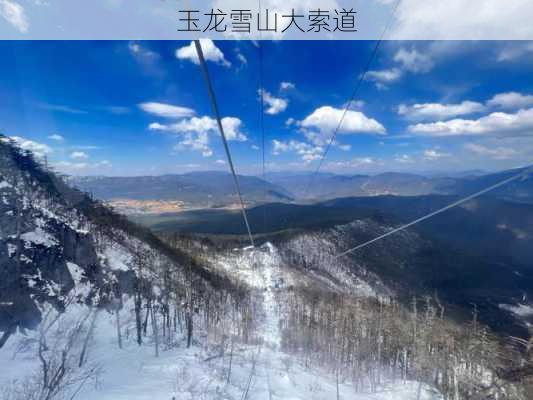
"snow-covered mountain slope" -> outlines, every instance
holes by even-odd
[[[184,280],[186,274],[196,277],[201,284],[217,284],[217,278],[194,264],[192,260],[167,247],[149,232],[137,227],[80,192],[69,187],[59,178],[45,169],[28,153],[24,152],[5,139],[0,140],[0,348],[16,330],[37,329],[43,316],[42,308],[49,305],[59,312],[64,311],[68,302],[108,309],[116,308],[117,297],[123,294],[131,294],[135,289],[135,285],[144,285],[143,281],[156,281],[162,269],[173,271],[167,274],[177,281]],[[152,284],[153,296],[158,297],[161,290],[159,282]]]
[[[287,313],[283,291],[303,283],[300,272],[286,268],[276,248],[269,243],[258,249],[236,249],[228,253],[212,256],[208,263],[211,269],[225,274],[251,290],[253,327],[248,340],[238,333],[247,324],[234,324],[235,318],[243,319],[242,311],[225,312],[213,327],[206,324],[203,312],[192,313],[191,306],[182,305],[173,329],[165,330],[166,319],[152,310],[152,321],[139,346],[137,337],[136,292],[130,287],[140,278],[156,283],[148,296],[161,297],[165,284],[157,284],[158,273],[147,265],[142,269],[142,261],[147,258],[158,264],[170,262],[148,243],[111,224],[104,230],[83,212],[48,193],[37,180],[16,169],[7,169],[1,184],[3,229],[0,244],[6,251],[0,274],[18,274],[10,280],[19,279],[22,288],[10,283],[11,298],[4,291],[2,307],[9,337],[0,352],[2,400],[38,398],[44,393],[52,393],[52,398],[128,400],[153,398],[172,399],[328,399],[336,395],[360,400],[389,399],[414,400],[420,393],[423,399],[441,399],[440,395],[429,387],[411,381],[389,382],[371,393],[355,393],[350,381],[340,382],[329,372],[307,366],[283,350],[282,320]],[[304,284],[311,286],[318,284],[337,288],[335,283],[310,276]],[[187,347],[188,317],[197,329],[191,346]],[[55,389],[49,375],[60,371],[64,377]],[[19,301],[21,295],[27,296],[24,301]]]
[[[337,383],[334,375],[310,368],[276,348],[276,334],[268,326],[277,316],[266,316],[265,323],[257,333],[265,339],[263,345],[245,345],[235,342],[232,356],[229,349],[222,355],[216,347],[206,345],[208,340],[203,333],[192,347],[186,349],[186,338],[179,334],[155,358],[153,338],[149,338],[145,344],[138,346],[133,337],[124,336],[121,350],[117,344],[115,315],[102,310],[97,314],[95,327],[91,340],[85,370],[72,372],[68,377],[69,385],[63,394],[66,398],[78,391],[75,398],[81,400],[128,400],[161,399],[192,400],[243,399],[259,399],[324,400],[335,398],[337,391]],[[40,361],[31,353],[31,343],[39,340],[38,332],[29,332],[25,335],[17,334],[0,353],[0,365],[10,365],[0,375],[1,399],[21,399],[16,395],[23,393],[23,385],[29,390],[35,383],[33,374],[28,375],[28,371],[39,371]],[[420,389],[420,400],[439,400],[444,398],[428,386],[409,381],[385,384],[373,393],[356,393],[350,382],[340,382],[338,387],[340,399],[369,400],[416,400]],[[57,329],[49,334],[50,348],[61,349],[64,341],[60,335],[65,333],[64,326],[73,325],[88,314],[87,308],[75,304],[62,315]],[[124,332],[134,329],[134,314],[123,314],[121,327]],[[86,378],[86,382],[80,389],[79,381]],[[267,309],[267,314],[272,313],[272,309]],[[126,309],[133,305],[124,304]],[[96,372],[91,374],[87,370]]]
[[[202,242],[193,240],[186,253],[178,244],[174,249],[77,191],[70,189],[31,157],[0,141],[0,227],[1,276],[3,288],[1,305],[0,392],[1,400],[118,399],[295,399],[417,400],[450,398],[465,399],[472,393],[506,394],[515,387],[498,380],[495,354],[500,352],[485,329],[475,324],[467,336],[437,314],[436,308],[428,300],[422,312],[411,312],[390,297],[395,294],[358,260],[334,261],[339,246],[347,244],[347,231],[382,229],[361,220],[320,234],[310,232],[282,243],[266,243],[259,247],[214,251]],[[521,396],[498,397],[524,400]]]

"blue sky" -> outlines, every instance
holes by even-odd
[[[0,131],[17,139],[21,145],[44,155],[58,171],[80,175],[129,175],[179,173],[197,170],[227,169],[220,139],[216,130],[202,75],[189,42],[164,41],[48,42],[5,42],[0,42],[3,61],[0,66]],[[533,164],[533,42],[408,42],[390,41],[383,44],[344,121],[341,131],[324,164],[324,170],[345,173],[376,173],[386,171],[454,171],[474,169],[494,170]],[[279,41],[264,43],[264,87],[267,169],[273,171],[310,170],[314,168],[370,55],[375,42]],[[238,172],[249,174],[259,173],[261,152],[258,43],[247,41],[204,41],[203,44]]]

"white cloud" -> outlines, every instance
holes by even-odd
[[[211,39],[200,39],[200,43],[203,51],[204,57],[206,61],[211,61],[217,63],[226,67],[230,67],[231,63],[226,59],[223,53],[214,43]],[[188,60],[198,65],[199,61],[194,42],[192,42],[187,46],[183,47],[176,50],[176,58],[183,60]]]
[[[29,23],[23,7],[18,3],[14,1],[10,0],[0,0],[0,16],[6,20],[10,24],[22,33],[26,33],[29,28]]]
[[[196,117],[182,120],[176,123],[170,124],[153,123],[149,125],[149,130],[154,130],[179,134],[181,138],[175,148],[177,150],[191,149],[196,151],[200,151],[204,157],[209,157],[214,154],[210,146],[210,135],[219,135],[218,126],[216,120],[204,115],[203,117]],[[222,123],[227,140],[245,142],[248,138],[242,131],[242,121],[234,117],[226,117],[222,119]]]
[[[374,167],[375,165],[382,164],[382,162],[371,157],[357,157],[347,161],[334,161],[328,162],[325,166],[325,170],[339,171],[344,172],[348,169]]]
[[[39,103],[38,106],[39,107],[45,110],[56,112],[60,112],[72,114],[88,114],[88,112],[87,111],[75,108],[65,105],[52,104],[44,103]]]
[[[242,126],[242,122],[239,118],[233,117],[226,117],[221,119],[223,127],[227,140],[232,141],[240,141],[242,142],[247,140],[247,136],[241,130]]]
[[[520,93],[514,92],[508,92],[495,95],[492,99],[491,99],[486,103],[490,106],[505,108],[513,108],[517,109],[520,108],[524,108],[533,105],[533,95],[525,95]]]
[[[289,127],[297,124],[298,122],[297,120],[291,117],[287,119],[285,123],[286,126]]]
[[[248,63],[247,59],[246,58],[242,53],[237,53],[237,58],[241,63],[241,65],[247,65]]]
[[[533,108],[525,110],[521,110],[516,113],[512,114],[500,112],[496,112],[480,118],[472,120],[462,119],[456,119],[431,123],[422,123],[408,126],[408,132],[425,136],[449,136],[472,135],[487,135],[516,136],[531,135],[533,132]]]
[[[48,139],[53,140],[59,142],[60,142],[64,141],[64,137],[58,134],[53,134],[49,136],[48,135]]]
[[[295,89],[295,84],[291,82],[290,82],[285,81],[280,83],[280,90],[282,91],[286,90],[290,90]]]
[[[186,107],[177,106],[163,103],[153,102],[146,102],[138,105],[142,110],[146,112],[160,117],[169,118],[173,118],[177,119],[181,118],[190,117],[195,114],[194,110]]]
[[[402,48],[394,55],[394,61],[400,63],[403,69],[413,73],[424,73],[429,72],[433,68],[434,64],[432,60],[429,56],[419,53],[416,49],[407,50]]]
[[[350,146],[352,145],[345,144],[344,144],[336,146],[341,150],[344,151],[350,151],[352,147]]]
[[[395,161],[401,164],[411,164],[415,162],[414,158],[412,156],[405,154],[401,154],[403,155],[396,155],[394,159],[394,161]]]
[[[167,124],[153,123],[149,125],[149,130],[158,130],[181,134],[189,132],[196,133],[218,133],[218,126],[216,120],[207,116],[195,117],[189,119],[185,119],[173,124]],[[232,141],[246,141],[247,139],[246,135],[241,131],[242,123],[240,119],[233,117],[226,117],[222,119],[222,123],[227,140]]]
[[[137,42],[128,42],[128,48],[133,55],[137,57],[141,57],[150,59],[155,58],[159,55],[158,54],[146,48]]]
[[[185,132],[183,135],[183,139],[173,148],[176,150],[184,150],[189,149],[201,152],[203,157],[210,157],[214,154],[209,144],[209,136],[207,132]]]
[[[87,169],[89,165],[88,163],[79,162],[61,161],[60,162],[54,163],[54,166],[59,169],[62,170],[68,169],[72,170],[76,170]]]
[[[392,69],[378,70],[371,70],[366,73],[365,79],[371,81],[376,82],[379,88],[385,88],[384,84],[389,84],[396,81],[400,79],[402,75],[402,71],[398,68],[390,68]]]
[[[444,157],[449,157],[450,155],[451,154],[441,152],[436,149],[428,149],[423,152],[423,156],[425,160],[431,160],[429,161],[440,159]]]
[[[484,156],[497,160],[505,160],[510,159],[518,155],[520,153],[513,148],[500,147],[490,148],[479,144],[473,143],[468,143],[464,145],[467,150],[477,155]]]
[[[458,104],[450,104],[430,103],[416,104],[408,106],[403,104],[399,106],[398,111],[399,114],[410,119],[426,119],[437,118],[441,119],[481,112],[485,109],[484,105],[480,103],[471,101],[464,101]]]
[[[241,63],[240,68],[242,68],[248,65],[248,61],[246,57],[242,54],[241,50],[237,47],[236,49],[235,47],[235,52],[237,60]]]
[[[70,154],[70,158],[75,159],[88,159],[89,157],[87,153],[80,151],[75,151]]]
[[[260,150],[260,147],[256,145],[252,145],[251,147],[252,149],[258,151],[256,150]]]
[[[217,159],[215,162],[216,164],[221,165],[226,165],[226,161],[221,159]]]
[[[258,89],[259,97],[260,101],[262,92],[263,96],[264,103],[269,107],[265,109],[265,113],[271,115],[275,115],[285,111],[288,106],[288,101],[281,98],[277,98],[273,96],[267,91],[263,89]]]
[[[111,162],[107,160],[103,160],[95,163],[79,162],[63,161],[57,162],[53,164],[55,168],[62,172],[75,175],[79,174],[99,172],[106,169],[112,168]]]
[[[533,8],[530,0],[506,0],[503,8],[501,0],[468,1],[464,0],[449,0],[445,1],[433,0],[403,0],[400,4],[396,13],[394,24],[391,28],[389,38],[399,40],[419,39],[448,40],[511,39],[530,39],[533,34],[533,25],[531,21],[533,17]]]
[[[533,42],[529,41],[519,42],[511,41],[507,42],[502,42],[504,47],[500,51],[496,59],[501,62],[515,61],[525,56],[531,57],[531,53],[533,53]]]
[[[112,163],[111,162],[107,160],[104,160],[99,162],[95,165],[109,167],[112,167]]]
[[[291,140],[286,142],[274,140],[272,142],[273,147],[271,152],[275,155],[292,151],[297,153],[301,157],[302,161],[307,163],[318,159],[322,156],[323,148],[319,146],[315,146],[307,143],[294,140]]]
[[[9,138],[12,139],[18,147],[22,148],[20,149],[31,151],[34,155],[38,157],[42,157],[53,152],[52,148],[45,144],[40,143],[27,139],[17,136],[13,136]]]
[[[332,133],[337,127],[343,115],[344,117],[342,125],[339,130],[339,134],[356,134],[360,133],[377,134],[387,134],[384,126],[376,120],[368,117],[360,111],[347,110],[344,114],[344,110],[328,106],[324,106],[317,109],[300,122],[300,127],[308,129],[316,129],[322,133]]]
[[[366,73],[365,79],[369,81],[375,82],[377,89],[387,89],[387,85],[397,81],[407,72],[416,74],[429,72],[433,67],[434,63],[431,57],[418,51],[415,48],[408,50],[404,48],[400,48],[393,57],[393,60],[396,64],[396,66],[386,69],[378,70],[371,70]]]

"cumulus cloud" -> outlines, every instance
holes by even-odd
[[[10,24],[15,28],[22,33],[27,33],[29,28],[29,24],[24,8],[20,4],[14,1],[10,0],[0,0],[0,16],[6,20]]]
[[[376,120],[368,117],[360,111],[348,110],[344,113],[344,110],[328,106],[319,107],[298,124],[303,128],[308,129],[315,129],[323,133],[332,133],[337,127],[344,114],[343,122],[339,130],[339,134],[377,134],[381,135],[386,134],[386,130],[383,125]]]
[[[153,123],[149,125],[149,129],[152,130],[179,134],[181,138],[176,148],[177,150],[190,149],[201,152],[204,157],[210,157],[214,153],[210,147],[210,135],[219,133],[216,120],[207,116],[184,119],[176,123],[170,124]],[[242,122],[239,118],[231,117],[226,117],[222,119],[222,123],[226,137],[228,141],[238,141],[243,142],[247,140],[247,136],[242,131]]]
[[[265,110],[265,113],[271,115],[275,115],[285,111],[288,106],[288,101],[281,98],[277,98],[273,96],[267,91],[263,89],[258,89],[259,99],[261,99],[261,95],[262,93],[264,103],[268,106]]]
[[[533,108],[518,111],[513,114],[501,112],[496,112],[477,119],[455,119],[430,123],[421,123],[409,126],[408,131],[414,134],[426,136],[449,136],[472,135],[489,135],[516,136],[531,135],[533,131]]]
[[[510,159],[514,157],[520,153],[516,150],[511,148],[502,147],[498,147],[490,148],[479,144],[473,143],[468,143],[464,145],[465,149],[477,155],[482,156],[486,156],[493,159],[498,160],[505,160]]]
[[[484,105],[480,103],[471,101],[464,101],[457,104],[428,103],[409,105],[400,105],[398,109],[398,113],[403,116],[410,119],[430,119],[434,118],[441,119],[471,114],[481,112],[485,110]]]
[[[365,78],[366,80],[374,82],[378,89],[386,89],[388,84],[398,81],[406,72],[416,74],[429,72],[433,68],[434,64],[433,60],[429,55],[423,54],[413,48],[413,49],[408,50],[404,48],[400,48],[393,57],[393,61],[395,62],[395,66],[387,69],[377,70],[371,70],[366,73]]]
[[[533,95],[525,95],[520,93],[514,92],[509,92],[496,95],[486,103],[491,106],[510,109],[515,107],[515,109],[528,107],[533,105]]]
[[[210,157],[214,154],[209,144],[209,136],[207,132],[185,132],[183,135],[183,139],[173,148],[176,150],[184,150],[189,149],[201,152],[203,157]]]
[[[434,64],[432,60],[428,55],[422,54],[415,49],[407,50],[402,48],[397,51],[394,57],[394,61],[400,63],[403,69],[413,73],[424,73],[429,72],[433,68]]]
[[[290,82],[285,81],[280,83],[280,90],[282,91],[295,89],[295,84],[291,82]]]
[[[75,151],[70,154],[70,158],[75,159],[88,159],[89,157],[87,153],[80,151]]]
[[[216,161],[215,159],[215,163],[219,165],[226,165],[226,161],[221,159],[217,159]]]
[[[396,81],[400,79],[402,75],[402,71],[398,68],[390,68],[392,69],[376,70],[371,70],[366,73],[365,79],[371,81],[375,82],[378,88],[386,88],[385,84],[389,84]]]
[[[204,57],[206,61],[210,61],[227,67],[231,67],[231,63],[226,59],[223,53],[214,43],[211,39],[200,39],[201,46],[203,51]],[[187,46],[183,47],[176,50],[176,58],[183,60],[188,60],[196,64],[200,63],[196,50],[194,42],[192,42]]]
[[[53,152],[52,148],[47,145],[17,136],[11,136],[10,139],[14,141],[17,146],[24,150],[31,151],[34,155],[38,157],[42,157]]]
[[[59,142],[60,142],[64,141],[64,137],[58,134],[53,134],[48,136],[48,139],[53,140]]]
[[[195,117],[189,119],[185,119],[173,124],[167,124],[153,123],[149,125],[149,130],[154,130],[165,131],[175,133],[185,133],[189,132],[198,133],[218,133],[218,126],[216,120],[207,116]],[[222,119],[222,123],[227,140],[240,141],[246,141],[247,139],[246,135],[241,131],[242,123],[240,119],[233,117],[226,117]]]
[[[194,110],[186,107],[177,106],[163,103],[153,102],[146,102],[138,105],[142,110],[146,112],[160,117],[169,118],[174,118],[176,119],[190,117],[195,114]]]
[[[272,140],[272,151],[273,155],[278,155],[282,153],[290,152],[294,152],[300,156],[303,161],[307,163],[316,160],[320,158],[323,152],[323,148],[320,146],[315,146],[308,143],[297,141],[296,140],[284,141]]]

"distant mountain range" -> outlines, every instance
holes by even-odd
[[[76,187],[99,199],[108,201],[119,199],[142,200],[160,200],[164,201],[181,200],[188,206],[201,207],[214,207],[234,204],[238,201],[232,176],[227,172],[195,172],[179,175],[148,176],[134,177],[71,177],[70,182]],[[252,176],[240,176],[239,181],[245,202],[250,203],[255,203],[263,201],[266,190],[266,202],[289,202],[293,200],[289,192],[277,185]]]
[[[309,201],[317,201],[345,197],[361,197],[387,195],[402,196],[417,196],[434,194],[447,195],[468,195],[485,188],[521,172],[522,168],[489,174],[478,175],[479,171],[462,174],[450,174],[450,176],[439,175],[431,177],[414,174],[390,172],[372,176],[362,175],[339,175],[327,173],[320,173],[314,176],[310,173],[294,174],[283,174],[277,173],[268,175],[269,181],[282,187],[289,192],[297,199]],[[488,196],[519,202],[533,202],[533,175],[526,179],[512,182],[488,194]]]
[[[387,195],[399,196],[448,195],[465,196],[480,190],[520,172],[522,170],[510,170],[497,173],[480,175],[479,171],[459,174],[428,176],[413,174],[392,172],[375,175],[341,175],[329,173],[320,173],[315,176],[310,173],[297,173],[283,172],[267,174],[267,182],[258,177],[240,175],[239,179],[244,199],[250,205],[266,202],[314,202],[345,197],[369,197]],[[70,182],[79,189],[90,193],[95,197],[106,201],[121,199],[140,200],[183,201],[187,207],[210,208],[231,205],[237,202],[232,176],[225,172],[208,171],[176,175],[129,177],[71,177]],[[492,192],[486,196],[518,202],[533,203],[533,177],[529,175],[527,179],[515,181]]]

